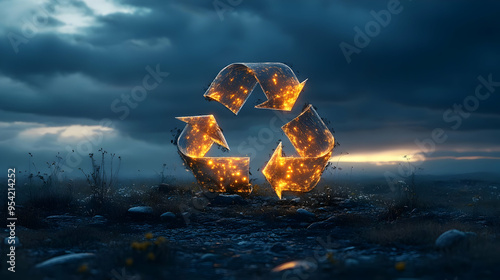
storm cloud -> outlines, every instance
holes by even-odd
[[[367,155],[385,152],[406,153],[423,153],[432,167],[431,173],[446,173],[470,171],[497,171],[500,157],[500,86],[500,22],[498,1],[401,1],[390,0],[372,1],[155,1],[123,0],[93,1],[89,0],[11,1],[0,2],[0,81],[0,148],[2,167],[15,166],[22,168],[27,164],[27,153],[32,151],[42,162],[59,152],[66,157],[74,150],[96,135],[103,136],[89,146],[95,150],[101,147],[124,156],[124,171],[133,175],[139,170],[153,171],[166,162],[173,168],[182,169],[175,147],[169,141],[173,139],[171,129],[184,127],[175,117],[213,113],[221,126],[231,149],[228,155],[246,155],[253,150],[257,155],[252,168],[261,168],[279,139],[285,141],[285,152],[293,154],[292,147],[280,131],[275,131],[257,146],[250,144],[249,137],[258,137],[274,117],[278,127],[299,113],[304,104],[311,103],[329,123],[339,144],[334,154],[349,152],[341,161],[349,161],[349,155]],[[222,68],[233,62],[283,62],[292,67],[300,81],[309,79],[292,112],[280,113],[252,108],[266,96],[257,88],[237,117],[217,102],[208,102],[203,97],[204,91]],[[418,145],[431,138],[436,129],[443,130],[447,138],[431,152]],[[75,170],[89,162],[82,151],[80,162],[68,167]],[[151,88],[137,98],[148,74]],[[400,11],[382,19],[375,15],[385,15],[391,5]],[[341,44],[353,46],[357,52],[346,55]],[[86,138],[73,131],[85,129]]]

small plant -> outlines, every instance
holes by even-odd
[[[422,170],[411,163],[411,156],[405,155],[402,157],[406,160],[406,164],[402,163],[399,164],[402,169],[406,169],[407,181],[401,180],[395,183],[395,187],[392,191],[396,194],[394,200],[386,202],[387,213],[382,216],[390,221],[395,220],[404,214],[412,211],[416,208],[419,202],[417,191],[417,186],[415,180],[417,170]]]
[[[400,187],[396,190],[399,191],[399,200],[403,205],[407,207],[412,211],[416,206],[418,199],[416,188],[415,177],[417,168],[411,163],[411,157],[407,155],[402,156],[407,162],[408,174],[409,174],[408,178],[409,178],[408,182],[401,181],[398,185]]]
[[[92,172],[89,174],[86,173],[80,168],[85,177],[87,182],[91,189],[91,211],[94,212],[100,210],[108,199],[112,188],[116,182],[121,163],[121,156],[118,156],[118,165],[115,169],[113,165],[116,155],[115,153],[107,154],[109,153],[101,148],[97,151],[100,152],[100,160],[97,160],[93,153],[88,154],[91,161]],[[107,159],[106,155],[110,155]],[[109,165],[108,169],[105,168]]]
[[[52,194],[55,190],[59,183],[62,179],[62,174],[64,171],[61,167],[62,158],[58,152],[56,155],[56,160],[50,162],[46,162],[47,172],[41,173],[43,172],[39,171],[34,161],[32,161],[33,157],[33,153],[28,153],[28,170],[24,171],[27,173],[29,194],[30,199],[34,199],[33,186],[37,184],[33,180],[35,179],[39,179],[41,183],[41,190],[46,194]]]
[[[472,202],[473,210],[473,217],[478,217],[479,215],[479,205],[481,200],[481,196],[480,195],[476,195],[472,197],[473,204]]]
[[[160,181],[160,184],[167,183],[173,183],[175,179],[175,177],[171,175],[166,175],[167,168],[167,164],[165,163],[163,163],[162,166],[162,168],[160,172],[155,171],[159,177]]]
[[[28,152],[28,169],[24,171],[27,176],[27,182],[26,184],[28,193],[26,202],[26,208],[23,214],[27,221],[29,220],[33,225],[37,224],[36,219],[39,215],[39,210],[53,211],[59,209],[68,209],[73,201],[73,195],[71,187],[71,181],[67,186],[67,191],[64,191],[61,184],[63,171],[62,166],[62,162],[63,158],[57,153],[53,162],[46,162],[46,167],[45,172],[38,170],[37,166],[33,160],[33,154]]]

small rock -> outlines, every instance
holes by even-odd
[[[203,261],[214,261],[218,259],[219,257],[218,255],[210,253],[205,253],[207,254],[202,255],[200,259]]]
[[[248,241],[243,240],[243,241],[238,242],[237,245],[240,246],[245,247],[249,247],[253,245],[253,243]]]
[[[107,224],[108,220],[103,216],[99,215],[94,215],[96,216],[92,217],[90,224],[92,226],[105,226]]]
[[[313,223],[308,226],[307,229],[313,230],[322,229],[332,229],[336,227],[337,223],[337,218],[334,216],[333,216],[323,221]]]
[[[463,246],[464,246],[464,244],[468,243],[469,238],[472,237],[476,236],[476,234],[472,232],[464,232],[454,229],[446,231],[442,234],[436,239],[435,244],[436,248],[444,250],[448,250]]]
[[[314,218],[315,216],[316,215],[311,212],[305,209],[301,208],[296,210],[297,214],[306,216]]]
[[[4,240],[4,244],[8,246],[21,247],[22,245],[18,237],[6,237]]]
[[[67,214],[63,214],[65,215],[55,215],[49,216],[45,219],[52,220],[72,220],[77,217]]]
[[[95,257],[95,255],[91,253],[71,253],[73,254],[69,254],[56,257],[47,260],[43,262],[36,265],[35,267],[39,269],[47,269],[51,268],[55,266],[62,265],[66,266],[70,264],[72,264]]]
[[[343,249],[344,252],[349,251],[356,249],[356,247],[354,246],[350,246]]]
[[[359,261],[355,259],[349,258],[344,261],[344,265],[347,267],[353,267],[359,265]]]
[[[176,215],[174,213],[170,212],[166,212],[162,214],[161,213],[160,219],[163,221],[174,221],[176,219]]]
[[[295,203],[300,203],[301,200],[300,197],[298,197],[291,200],[291,201]]]
[[[139,214],[148,214],[148,215],[153,213],[153,209],[151,207],[147,206],[138,206],[136,207],[132,207],[128,209],[129,214],[130,213]]]
[[[225,194],[221,194],[212,199],[212,200],[209,205],[216,206],[221,206],[240,205],[245,205],[247,202],[240,196],[236,194],[229,194],[231,195]]]
[[[154,218],[153,214],[153,210],[151,207],[147,206],[136,206],[138,207],[133,207],[129,209],[128,210],[128,216],[132,219],[136,221],[141,222],[148,220],[150,220]]]

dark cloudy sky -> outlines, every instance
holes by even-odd
[[[26,170],[30,151],[41,170],[44,162],[54,160],[57,152],[62,156],[67,174],[81,175],[77,168],[89,169],[88,152],[102,147],[123,157],[122,175],[155,174],[165,162],[170,169],[185,173],[175,147],[170,142],[172,129],[184,127],[175,117],[213,113],[216,117],[232,150],[223,156],[252,155],[252,172],[263,165],[279,139],[284,140],[286,154],[293,154],[292,147],[281,132],[272,130],[272,118],[278,127],[296,116],[306,102],[313,104],[334,130],[336,139],[340,144],[333,159],[335,165],[341,152],[340,165],[345,167],[356,166],[355,172],[393,170],[405,155],[415,155],[412,160],[428,174],[460,173],[481,171],[498,172],[500,161],[500,3],[496,1],[345,1],[267,1],[233,0],[202,1],[104,0],[1,0],[0,7],[0,140],[1,169],[11,166]],[[237,117],[219,103],[206,101],[203,96],[204,91],[222,68],[233,62],[284,62],[292,67],[300,81],[309,79],[292,112],[284,114],[252,107],[266,98],[258,87]],[[151,89],[137,100],[126,101],[150,72],[157,69],[163,73],[148,82]]]

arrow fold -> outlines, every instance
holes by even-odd
[[[250,158],[246,157],[204,157],[214,143],[229,149],[229,147],[222,132],[213,115],[205,115],[203,116],[180,117],[176,118],[187,123],[185,127],[179,136],[177,143],[178,151],[186,166],[190,168],[199,184],[205,187],[210,191],[215,192],[226,192],[247,193],[251,193],[251,187],[249,183],[249,166]]]
[[[277,194],[280,199],[283,191],[307,192],[313,189],[319,181],[322,174],[331,156],[334,146],[334,137],[315,110],[310,104],[300,115],[288,123],[282,126],[282,129],[290,140],[300,157],[282,157],[282,143],[280,142],[262,172]]]
[[[292,69],[283,63],[235,63],[227,66],[220,71],[204,95],[207,99],[216,101],[222,104],[237,115],[258,83],[267,97],[266,101],[256,106],[256,108],[291,111],[303,88],[307,80],[300,83]]]

